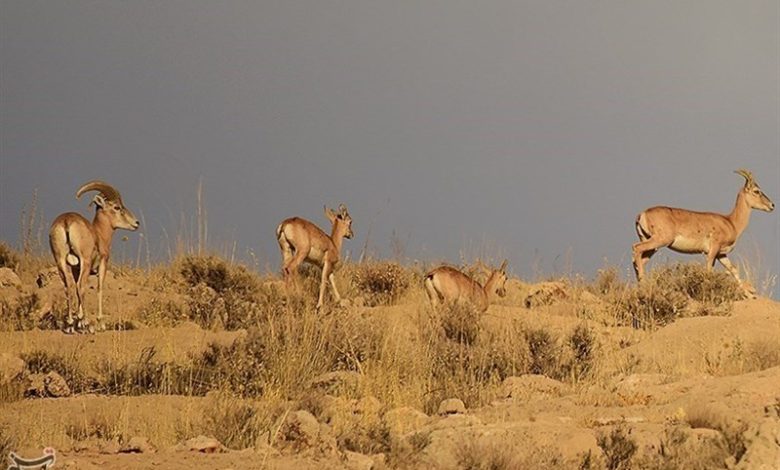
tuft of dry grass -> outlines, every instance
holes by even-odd
[[[17,270],[20,264],[20,258],[19,254],[8,245],[4,242],[0,242],[0,268],[5,267],[9,268],[15,271]]]
[[[411,270],[391,261],[375,261],[357,264],[351,269],[352,283],[359,294],[363,296],[366,305],[371,306],[395,304],[408,290],[411,285],[420,281],[419,277]]]
[[[42,350],[36,350],[29,353],[20,355],[25,362],[28,372],[32,374],[40,373],[45,374],[51,372],[55,372],[63,377],[71,391],[76,394],[93,392],[100,388],[99,382],[96,378],[89,375],[84,371],[76,353],[67,356],[63,355],[55,354]]]
[[[657,267],[645,281],[635,286],[621,285],[616,279],[616,273],[611,269],[601,270],[599,276],[589,290],[603,295],[608,304],[608,313],[614,320],[615,325],[629,326],[645,329],[654,329],[668,324],[681,317],[712,315],[726,315],[730,313],[733,302],[744,297],[743,291],[730,274],[720,271],[709,271],[699,263],[678,263],[667,266]]]
[[[743,456],[746,451],[746,444],[744,440],[744,433],[747,428],[747,424],[738,420],[730,419],[729,417],[707,405],[695,405],[686,410],[686,421],[693,428],[703,428],[716,430],[720,432],[725,441],[725,447],[727,454],[733,456],[737,462]]]
[[[654,452],[644,455],[635,463],[638,468],[650,470],[707,470],[715,468],[723,468],[725,460],[730,456],[723,439],[711,438],[700,440],[690,439],[689,433],[684,429],[677,426],[665,430],[658,447]]]
[[[631,434],[631,429],[627,430],[621,426],[617,426],[608,433],[602,433],[597,438],[597,443],[604,453],[606,468],[609,470],[629,470],[631,467],[631,460],[637,451],[638,447]]]

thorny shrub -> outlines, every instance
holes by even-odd
[[[412,271],[394,262],[387,261],[383,262],[369,262],[356,265],[352,273],[352,283],[365,299],[366,306],[389,305],[396,303],[402,295],[406,292],[414,281],[414,275]]]

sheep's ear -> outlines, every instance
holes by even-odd
[[[99,195],[95,195],[92,202],[98,207],[102,208],[105,207],[106,203],[105,199],[102,196],[98,194]]]
[[[331,223],[331,224],[335,223],[335,222],[337,215],[332,209],[327,208],[327,206],[324,206],[324,212],[327,218]]]

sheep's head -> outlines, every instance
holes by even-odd
[[[80,187],[76,194],[79,199],[84,192],[93,191],[99,192],[94,197],[92,202],[109,218],[112,228],[116,229],[119,228],[134,231],[140,226],[140,222],[130,210],[126,208],[118,191],[110,185],[101,181],[95,180],[87,183]]]

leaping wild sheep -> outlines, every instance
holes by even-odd
[[[775,205],[762,191],[749,171],[741,169],[734,172],[745,178],[745,185],[739,190],[733,210],[727,215],[709,212],[698,212],[682,209],[659,206],[650,208],[640,213],[636,218],[635,225],[640,241],[633,245],[633,264],[638,282],[644,278],[644,266],[658,249],[666,247],[681,253],[706,255],[707,270],[711,270],[716,259],[731,273],[749,297],[755,297],[755,290],[750,286],[745,285],[740,278],[738,270],[727,257],[742,233],[748,225],[752,208],[772,213]]]

